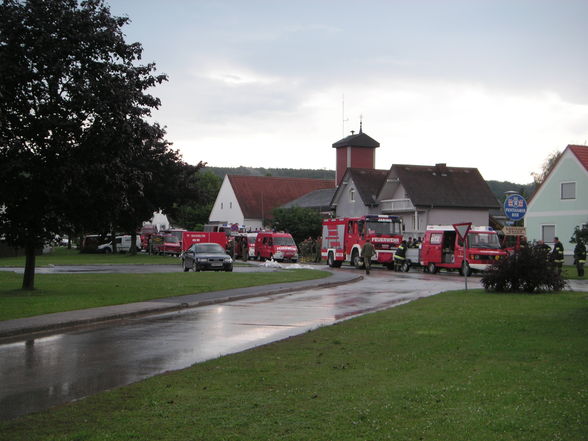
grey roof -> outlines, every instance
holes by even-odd
[[[400,182],[404,187],[413,205],[424,207],[471,208],[499,208],[500,204],[479,172],[477,168],[446,167],[446,164],[438,164],[434,166],[393,165],[390,170],[390,177],[398,177]]]
[[[329,188],[327,189],[321,189],[313,191],[304,195],[281,206],[281,208],[291,208],[293,207],[310,208],[321,210],[329,210],[331,201],[336,190],[336,188]]]
[[[388,170],[363,169],[355,168],[349,168],[346,173],[352,178],[357,190],[359,193],[363,202],[367,205],[377,205],[377,197],[382,187],[385,182],[389,172]]]
[[[366,206],[373,206],[378,204],[377,197],[381,188],[385,182],[389,172],[388,170],[363,169],[357,168],[348,168],[342,180],[342,184],[338,188],[336,192],[334,193],[332,203],[334,203],[339,193],[343,188],[347,188],[345,184],[348,179],[351,178],[360,197]]]
[[[331,146],[334,148],[349,147],[355,147],[376,148],[380,146],[380,143],[361,131],[357,134],[353,134],[346,137],[338,141]]]

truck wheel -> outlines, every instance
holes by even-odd
[[[401,267],[401,271],[404,272],[409,272],[410,268],[410,263],[406,261],[402,263]]]
[[[332,268],[336,265],[335,264],[334,256],[333,252],[329,252],[328,254],[327,261],[327,265]]]
[[[357,250],[354,250],[352,253],[351,261],[351,265],[358,269],[362,268],[363,264],[360,259],[359,256],[359,254]]]
[[[428,264],[427,268],[429,273],[434,274],[438,272],[438,269],[435,264],[431,262],[431,263]]]

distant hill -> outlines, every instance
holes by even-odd
[[[335,179],[335,170],[317,169],[299,169],[277,168],[256,168],[239,166],[241,167],[209,167],[207,166],[200,170],[204,172],[209,171],[222,178],[227,174],[246,176],[263,176],[288,177],[322,179]]]
[[[525,184],[518,184],[506,181],[497,181],[489,180],[491,181],[486,181],[492,191],[495,195],[499,201],[503,202],[505,199],[505,192],[510,191],[515,191],[517,192],[528,200],[534,192],[535,187],[535,183]]]
[[[227,174],[247,176],[263,176],[286,177],[324,179],[335,179],[335,170],[317,169],[297,169],[281,168],[239,167],[207,167],[200,170],[204,172],[209,171],[222,178]],[[516,191],[527,199],[532,195],[535,186],[533,183],[527,184],[518,184],[506,181],[497,181],[491,180],[486,182],[499,201],[504,201],[506,191]]]

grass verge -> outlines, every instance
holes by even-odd
[[[159,298],[244,287],[322,278],[328,276],[329,272],[303,269],[261,273],[190,272],[184,273],[178,269],[178,273],[137,274],[37,274],[35,278],[36,289],[32,292],[20,290],[23,275],[10,272],[0,272],[0,321],[49,313],[136,302]]]
[[[36,266],[59,265],[83,265],[106,264],[179,264],[180,260],[176,257],[151,255],[144,253],[139,253],[134,256],[122,253],[112,254],[92,254],[80,253],[78,249],[54,248],[52,253],[36,256]],[[0,258],[0,266],[19,267],[24,267],[25,263],[25,256],[17,257],[4,257]]]
[[[433,440],[437,441],[508,440],[588,440],[588,303],[587,293],[566,293],[554,295],[502,295],[470,291],[446,293],[324,328],[288,340],[208,362],[84,399],[40,414],[0,423],[0,440],[208,440]]]

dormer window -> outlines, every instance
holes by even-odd
[[[356,189],[352,188],[349,191],[349,198],[350,202],[355,202],[355,190]]]

